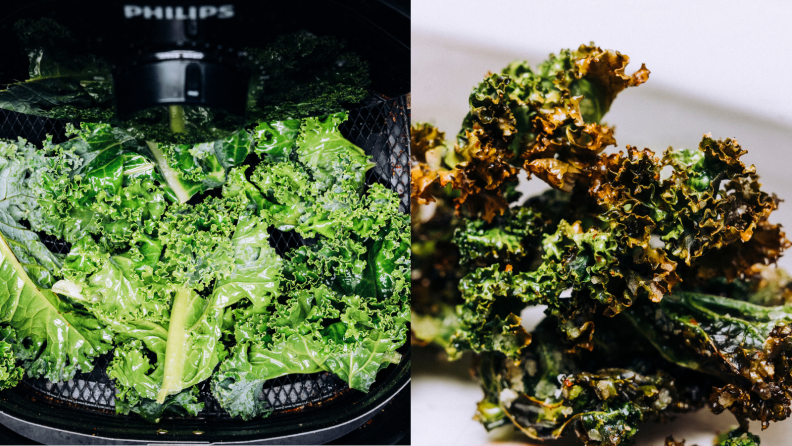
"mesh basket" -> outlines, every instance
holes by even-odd
[[[376,164],[367,174],[367,184],[380,183],[398,193],[401,199],[400,211],[409,212],[409,113],[405,96],[389,99],[373,93],[361,106],[349,112],[349,118],[341,127],[342,134],[372,157]],[[115,414],[115,390],[113,382],[107,377],[106,370],[113,353],[96,358],[94,369],[89,373],[78,372],[72,380],[61,382],[52,382],[44,378],[23,380],[21,386],[26,386],[32,399],[37,394],[46,397],[55,404],[74,410],[123,417]],[[264,383],[261,399],[267,401],[275,417],[279,413],[318,410],[321,402],[337,397],[349,389],[347,384],[331,373],[324,372],[313,374],[297,374],[280,377]],[[54,143],[64,142],[66,121],[44,118],[0,110],[0,138],[13,139],[20,137],[40,146],[46,135],[51,135]],[[199,384],[200,400],[206,404],[200,418],[217,420],[230,418],[211,395],[208,380]],[[270,229],[270,241],[279,255],[310,242],[302,239],[298,234]],[[67,253],[70,249],[69,244],[50,236],[43,236],[42,241],[52,252]]]

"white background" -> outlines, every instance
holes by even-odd
[[[497,71],[514,59],[526,59],[536,65],[550,53],[593,41],[601,47],[617,50],[632,57],[628,74],[645,64],[651,73],[648,83],[621,93],[604,119],[616,126],[617,151],[628,144],[660,152],[669,146],[694,148],[706,132],[717,138],[735,137],[749,152],[742,160],[756,166],[765,189],[789,200],[770,219],[792,229],[792,107],[792,4],[776,1],[753,2],[677,1],[622,2],[618,1],[455,1],[419,0],[412,4],[412,120],[434,122],[450,135],[455,135],[467,110],[467,95],[488,71]],[[413,370],[413,444],[452,445],[477,445],[491,442],[526,441],[505,428],[489,435],[471,418],[482,393],[467,374],[468,363],[444,364],[432,351],[416,349]],[[642,427],[636,444],[661,446],[666,435],[687,439],[687,445],[710,446],[714,434],[735,424],[729,413],[715,416],[705,409],[667,424],[650,424]],[[763,446],[792,445],[792,419],[760,432]],[[538,180],[522,185],[525,192],[534,193],[544,188]],[[527,313],[527,325],[541,317],[541,308]],[[792,254],[779,263],[792,271]],[[760,431],[754,422],[751,430]]]

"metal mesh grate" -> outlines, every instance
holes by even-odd
[[[53,136],[53,142],[57,144],[66,140],[65,133],[65,126],[68,121],[51,119],[18,113],[2,109],[0,109],[0,138],[15,140],[20,136],[33,144],[40,147],[48,134]]]
[[[409,212],[410,203],[409,194],[410,174],[409,165],[409,118],[405,95],[394,99],[380,101],[354,110],[349,113],[349,119],[341,125],[341,130],[345,137],[362,148],[373,157],[377,165],[367,173],[367,183],[379,182],[398,193],[402,200],[400,211]]]
[[[378,182],[397,192],[402,200],[400,210],[409,213],[409,114],[405,96],[389,99],[373,94],[365,101],[363,106],[349,111],[349,120],[342,125],[341,131],[344,136],[370,154],[377,165],[367,174],[367,184]],[[94,370],[89,373],[78,372],[74,378],[68,381],[54,383],[42,378],[36,379],[27,378],[22,382],[32,389],[68,405],[72,409],[103,413],[114,414],[115,390],[113,383],[106,374],[106,369],[112,358],[112,353],[97,358]],[[313,374],[298,374],[285,376],[268,381],[264,384],[261,399],[266,400],[275,412],[308,406],[338,395],[349,388],[347,384],[329,372]],[[49,119],[0,110],[0,138],[11,139],[21,137],[40,147],[47,134],[52,135],[54,144],[65,141],[65,121]],[[311,242],[303,239],[296,233],[270,229],[271,243],[280,256],[292,249]],[[200,417],[221,419],[230,417],[221,408],[210,392],[209,381],[199,384],[200,398],[206,405]],[[42,234],[42,242],[54,252],[68,253],[71,248],[69,244],[50,236]]]

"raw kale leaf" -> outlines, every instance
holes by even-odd
[[[53,228],[54,222],[39,205],[40,201],[46,201],[44,189],[41,184],[48,174],[59,171],[59,167],[22,139],[15,143],[0,141],[0,188],[2,195],[0,202],[0,267],[4,291],[0,295],[2,314],[0,321],[8,325],[15,331],[17,339],[26,341],[14,344],[15,353],[29,377],[43,376],[52,381],[70,379],[79,370],[87,372],[93,368],[92,359],[111,350],[112,334],[99,322],[49,290],[64,261],[63,257],[49,251],[31,228]]]
[[[11,327],[2,327],[0,330],[0,390],[15,387],[24,376],[24,369],[17,365],[17,358],[14,352],[17,342],[16,333]]]
[[[9,85],[7,89],[0,91],[0,108],[26,114],[78,121],[108,122],[114,115],[113,97],[110,68],[104,61],[93,55],[85,54],[77,48],[77,43],[69,30],[49,17],[36,20],[22,19],[13,26],[30,61],[29,74],[30,78],[25,81]]]
[[[264,381],[291,373],[313,373],[325,370],[324,365],[327,359],[321,344],[310,337],[294,334],[284,341],[265,349],[258,345],[240,344],[234,349],[215,375],[212,382],[212,391],[221,406],[233,416],[239,416],[246,421],[268,413],[268,403],[261,399],[262,386]]]
[[[136,367],[139,362],[149,363],[141,349],[116,350],[112,375],[130,398],[129,410],[144,410],[135,406],[135,402],[167,404],[167,398],[176,395],[210,377],[215,367],[227,354],[220,341],[224,309],[246,298],[255,307],[264,307],[279,291],[281,263],[268,242],[267,225],[255,215],[240,216],[236,228],[229,226],[234,235],[221,233],[224,229],[206,230],[223,221],[235,221],[233,217],[221,214],[222,207],[206,208],[198,204],[185,214],[177,206],[172,224],[166,214],[159,229],[162,252],[153,275],[140,273],[133,260],[123,256],[111,257],[104,269],[87,278],[84,283],[59,283],[57,289],[73,289],[72,297],[81,301],[96,317],[104,322],[120,337],[138,340],[157,357],[157,363],[149,367]],[[210,283],[214,284],[212,293],[207,299],[195,292]],[[182,225],[189,225],[194,231],[185,245]],[[182,236],[171,238],[169,231]]]
[[[297,158],[286,158],[279,149],[262,153],[264,162],[257,167],[249,181],[238,170],[225,190],[226,194],[247,197],[250,209],[260,209],[261,215],[282,231],[296,231],[305,237],[315,237],[315,242],[289,251],[284,267],[284,294],[261,308],[251,305],[239,305],[225,314],[224,328],[233,331],[236,344],[213,378],[212,389],[224,409],[247,420],[269,412],[268,402],[260,400],[263,381],[291,373],[333,372],[356,389],[367,391],[374,381],[378,370],[401,359],[396,349],[406,341],[409,295],[410,247],[407,240],[407,216],[399,212],[399,197],[375,183],[362,195],[364,176],[370,165],[361,150],[341,137],[337,127],[346,117],[339,113],[324,119],[307,118],[303,123],[300,136],[284,146],[294,145]]]
[[[264,158],[276,162],[286,161],[297,146],[297,138],[299,137],[302,121],[297,119],[289,120],[270,122],[261,122],[252,132],[254,140],[256,141],[254,148],[255,152]]]
[[[344,105],[359,102],[366,96],[366,88],[369,84],[368,64],[346,48],[346,43],[332,37],[319,37],[304,31],[277,37],[274,41],[263,48],[248,48],[249,57],[259,68],[266,80],[257,84],[253,98],[254,104],[249,108],[250,119],[260,122],[269,122],[335,113],[343,109]]]
[[[304,120],[297,143],[297,153],[301,162],[312,171],[314,180],[318,182],[321,190],[347,182],[352,186],[359,190],[365,182],[365,173],[375,165],[361,149],[342,136],[338,126],[348,118],[347,113],[343,112],[328,115],[322,118],[309,118]]]
[[[136,413],[155,423],[167,414],[196,415],[202,408],[195,386],[213,376],[212,387],[219,401],[230,413],[248,419],[268,412],[267,406],[257,399],[265,380],[291,373],[332,372],[354,388],[367,392],[381,369],[401,359],[397,350],[407,339],[410,261],[408,216],[399,211],[400,197],[378,184],[364,188],[365,173],[372,165],[363,151],[342,137],[338,128],[347,115],[338,114],[323,118],[308,118],[295,125],[260,125],[261,134],[242,132],[224,141],[197,145],[144,144],[107,124],[82,124],[79,130],[69,127],[71,140],[57,146],[48,141],[38,150],[24,141],[0,144],[0,205],[3,283],[9,286],[1,322],[26,342],[7,341],[15,354],[6,365],[10,386],[20,370],[55,381],[72,378],[77,370],[90,371],[93,358],[115,348],[108,373],[117,386],[116,408],[119,413]],[[295,231],[315,240],[280,257],[270,243],[271,230]],[[43,234],[60,239],[68,254],[54,254],[38,238]],[[246,174],[251,155],[260,159],[250,178]],[[254,141],[272,145],[257,151]],[[280,127],[279,137],[267,132]]]
[[[409,319],[407,277],[409,273],[409,245],[404,237],[407,217],[398,211],[399,198],[383,190],[382,186],[374,185],[355,207],[360,219],[344,222],[330,239],[319,235],[315,244],[295,249],[289,255],[284,270],[286,289],[291,290],[286,299],[273,300],[268,308],[240,307],[227,316],[228,324],[234,326],[236,345],[213,378],[212,387],[222,406],[231,413],[247,419],[267,413],[267,404],[258,399],[263,381],[291,373],[310,373],[320,371],[331,371],[349,383],[350,387],[365,391],[372,385],[379,370],[391,363],[399,362],[400,354],[395,350],[406,341],[406,323]],[[329,214],[331,218],[347,219],[347,211]]]
[[[33,377],[44,377],[54,382],[71,379],[78,370],[87,372],[93,369],[93,358],[108,352],[112,347],[112,337],[110,332],[97,320],[80,312],[69,303],[63,300],[47,289],[40,289],[28,276],[23,266],[16,258],[5,238],[0,236],[0,283],[4,284],[0,296],[1,322],[7,324],[16,331],[17,338],[27,340],[16,344],[15,353],[27,375]]]

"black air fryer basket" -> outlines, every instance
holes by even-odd
[[[196,417],[165,417],[157,424],[148,423],[135,414],[117,416],[114,409],[114,387],[105,370],[110,360],[110,355],[98,358],[92,372],[78,374],[70,381],[53,383],[45,379],[26,379],[15,388],[0,392],[0,423],[37,442],[57,444],[230,443],[272,444],[317,444],[333,440],[359,427],[381,410],[384,405],[400,392],[409,392],[411,354],[408,342],[400,351],[403,356],[402,362],[380,371],[368,394],[350,388],[331,373],[289,375],[265,382],[262,395],[273,412],[270,416],[245,422],[231,417],[221,409],[210,393],[207,381],[200,385],[204,410]],[[369,97],[363,103],[351,105],[348,121],[340,127],[344,136],[367,152],[377,165],[367,174],[367,184],[380,183],[398,193],[402,200],[401,211],[409,212],[409,20],[408,11],[395,3],[350,1],[337,6],[334,28],[371,66],[372,85]],[[13,139],[20,137],[39,145],[49,133],[56,143],[63,141],[66,122],[0,110],[0,138]],[[308,243],[295,233],[272,230],[271,242],[280,256],[295,247]],[[67,253],[70,247],[58,240],[43,239],[51,250]]]

